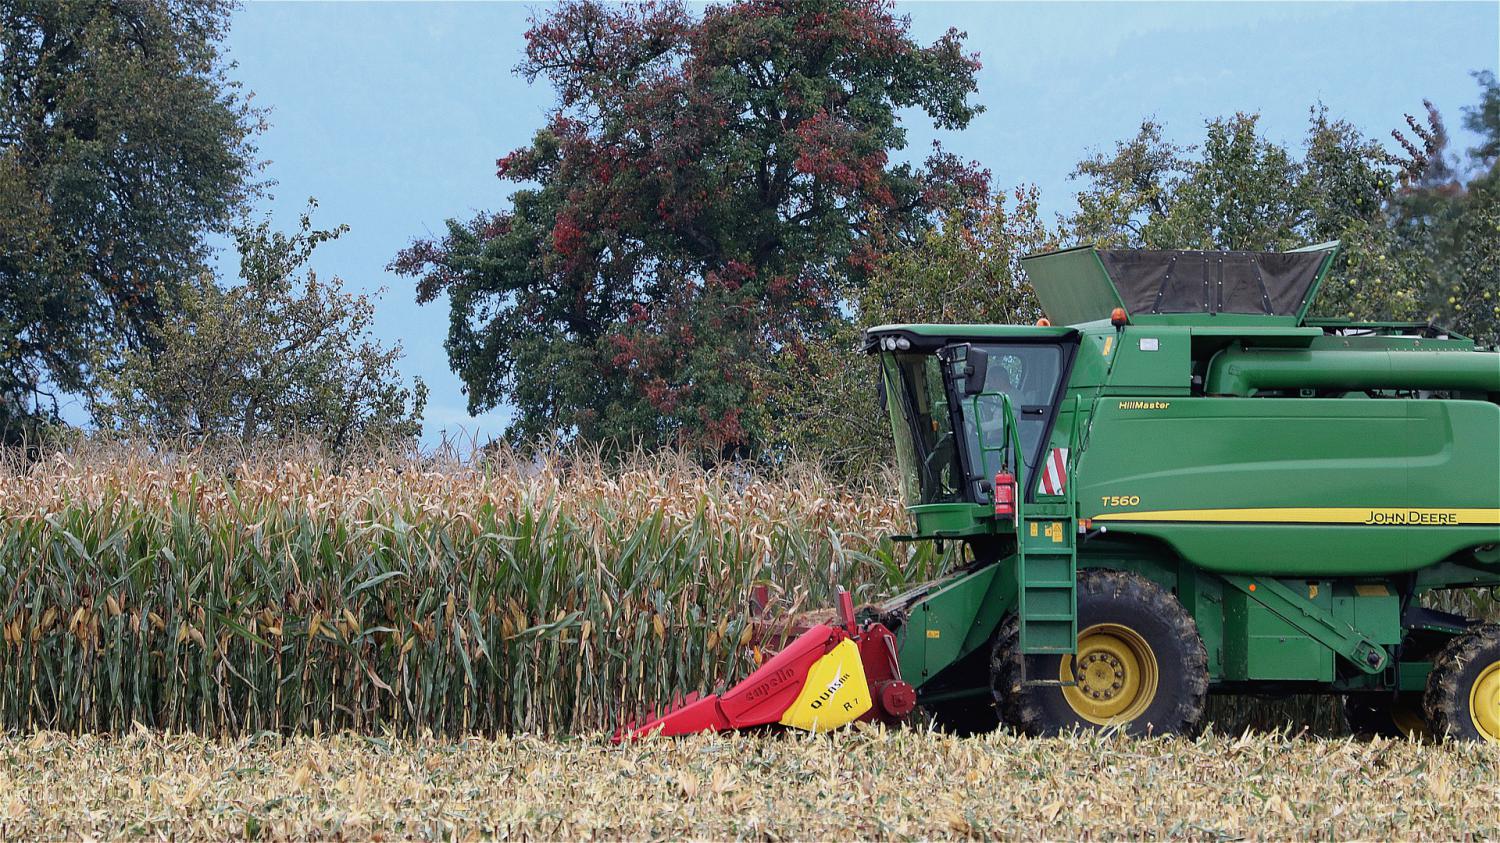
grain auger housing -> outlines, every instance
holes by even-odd
[[[900,681],[939,725],[962,732],[1008,726],[1031,734],[1114,726],[1133,733],[1190,733],[1201,727],[1208,693],[1326,693],[1341,696],[1349,723],[1357,733],[1431,733],[1500,742],[1500,626],[1436,607],[1433,595],[1500,587],[1500,353],[1433,324],[1313,318],[1310,314],[1338,247],[1325,244],[1289,253],[1104,250],[1087,247],[1031,256],[1023,262],[1047,317],[1036,325],[884,325],[867,329],[864,349],[880,369],[880,409],[889,419],[913,530],[895,541],[941,541],[963,549],[953,572],[863,612],[867,626],[854,624],[852,611],[795,641],[750,678],[786,667],[800,684],[796,695],[746,714],[757,687],[741,686],[702,708],[702,729],[780,722],[795,700],[833,685],[811,669],[848,642],[892,655],[883,678]],[[697,721],[670,716],[647,728],[694,732]],[[899,720],[900,704],[880,716]]]

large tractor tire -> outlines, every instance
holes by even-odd
[[[1343,711],[1345,726],[1352,735],[1362,738],[1424,738],[1431,733],[1425,718],[1423,695],[1417,692],[1404,692],[1400,693],[1378,692],[1345,695],[1343,699]]]
[[[1437,656],[1428,679],[1425,700],[1427,718],[1435,735],[1452,739],[1500,743],[1500,625],[1490,624],[1472,628],[1454,638]]]
[[[1174,596],[1143,576],[1119,571],[1091,570],[1079,574],[1077,597],[1079,639],[1076,656],[1026,656],[1024,679],[1067,684],[1029,684],[1023,681],[1023,658],[1019,650],[1019,620],[1013,615],[1006,618],[996,636],[991,665],[992,689],[1003,720],[1030,735],[1052,735],[1073,729],[1117,728],[1132,735],[1196,734],[1203,720],[1208,686],[1207,653],[1194,621]]]

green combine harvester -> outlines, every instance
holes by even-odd
[[[949,728],[975,732],[1004,724],[1038,736],[1076,728],[1117,727],[1134,734],[1193,733],[1202,723],[1208,693],[1338,693],[1356,733],[1421,734],[1500,742],[1500,626],[1431,608],[1433,592],[1500,587],[1500,354],[1430,324],[1352,322],[1307,316],[1333,260],[1337,243],[1285,253],[1107,250],[1086,247],[1032,256],[1023,261],[1048,318],[1037,325],[885,325],[867,330],[865,350],[876,356],[914,532],[895,540],[961,543],[966,564],[946,578],[858,611],[842,593],[839,619],[806,628],[743,682],[724,694],[697,698],[620,736],[754,727],[773,723],[822,730],[857,719],[903,720],[918,704]]]

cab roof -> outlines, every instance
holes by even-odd
[[[866,329],[863,350],[869,354],[879,350],[879,340],[886,337],[905,337],[916,350],[929,350],[953,342],[996,340],[1028,341],[1033,342],[1062,340],[1079,334],[1077,328],[1062,326],[1035,326],[984,324],[886,324]]]

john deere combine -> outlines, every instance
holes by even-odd
[[[1500,586],[1500,354],[1428,324],[1360,323],[1307,317],[1338,245],[1327,244],[1287,253],[1071,250],[1032,256],[1024,263],[1048,318],[1037,325],[886,325],[867,330],[865,349],[877,357],[914,533],[895,540],[961,542],[967,564],[950,576],[858,612],[843,594],[839,620],[808,628],[729,693],[699,699],[624,734],[679,733],[770,724],[825,730],[861,717],[900,720],[920,704],[947,726],[975,731],[1006,723],[1034,735],[1079,727],[1119,727],[1133,733],[1190,733],[1200,726],[1209,692],[1342,694],[1350,723],[1357,731],[1396,734],[1405,730],[1500,742],[1500,627],[1431,608],[1433,592]]]

